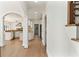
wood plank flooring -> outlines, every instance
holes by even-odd
[[[1,46],[0,48],[0,58],[1,56]]]
[[[21,46],[22,45],[22,41],[21,41],[18,39],[17,39],[10,41],[6,41],[6,46],[2,47],[1,50],[1,56],[4,57],[47,57],[47,55],[44,47],[41,40],[39,38],[35,38],[31,41],[29,41],[29,48],[26,49]]]

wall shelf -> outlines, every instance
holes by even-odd
[[[68,25],[64,25],[67,26],[79,26],[79,24],[66,24]]]
[[[79,10],[79,8],[74,8],[74,10]]]
[[[79,15],[76,15],[75,13],[75,18],[76,16],[79,17]]]
[[[73,5],[79,5],[78,3],[76,4],[77,3],[73,3]]]
[[[78,42],[79,42],[79,39],[72,38],[71,40]]]

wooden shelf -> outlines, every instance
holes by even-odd
[[[74,10],[79,10],[79,8],[74,8]]]
[[[64,25],[67,26],[75,26],[75,24],[66,24],[68,25]]]
[[[79,5],[78,3],[76,4],[77,3],[73,3],[73,5]]]
[[[77,14],[74,15],[78,17],[79,15],[75,15]]]
[[[77,42],[79,42],[79,39],[74,38],[70,39]]]
[[[79,24],[66,24],[68,25],[64,25],[67,26],[79,26]]]

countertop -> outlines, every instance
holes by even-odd
[[[20,31],[24,31],[21,29],[12,29],[10,30],[5,30],[5,32],[13,32]]]

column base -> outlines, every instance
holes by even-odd
[[[28,46],[24,46],[24,48],[28,48]]]
[[[21,45],[25,48],[28,48],[28,45],[25,46],[24,44]]]

